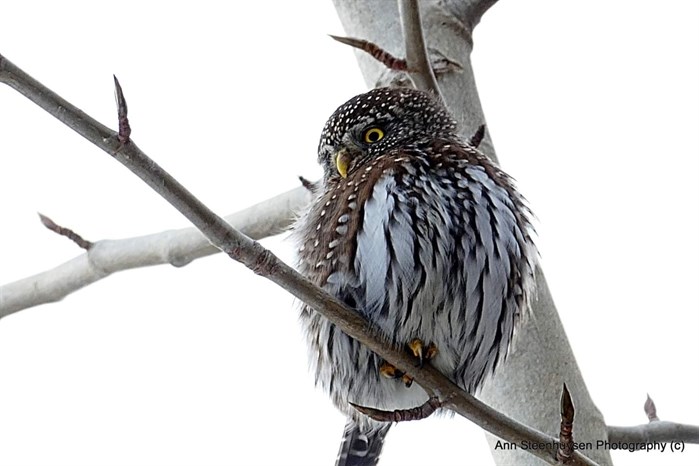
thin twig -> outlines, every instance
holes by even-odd
[[[355,38],[331,35],[328,36],[339,42],[366,52],[389,69],[397,71],[408,71],[408,66],[405,59],[400,59],[392,55],[377,45],[369,41]]]
[[[7,83],[108,153],[138,176],[186,217],[215,245],[234,259],[285,289],[333,322],[338,328],[398,368],[413,375],[416,382],[439,397],[450,399],[444,406],[457,412],[493,434],[507,441],[525,441],[554,444],[555,439],[520,423],[491,408],[460,389],[431,366],[414,367],[414,360],[403,351],[392,348],[379,338],[362,317],[336,298],[314,285],[259,244],[234,229],[191,194],[176,180],[140,150],[132,140],[125,146],[118,141],[118,134],[108,129],[39,83],[0,55],[0,81]],[[554,449],[528,451],[548,462],[553,462]],[[595,464],[575,451],[569,464],[582,465]]]
[[[316,182],[314,182],[302,176],[298,176],[299,180],[300,181],[302,186],[310,192],[313,193],[317,190],[317,186]]]
[[[71,240],[82,249],[88,250],[93,247],[93,243],[84,239],[79,235],[72,230],[68,228],[57,225],[53,220],[46,216],[40,213],[38,214],[43,225],[48,229],[62,236],[66,237]]]
[[[570,393],[565,383],[564,382],[561,398],[561,420],[558,449],[556,455],[557,460],[563,463],[568,463],[574,451],[573,432],[573,426],[575,410]]]
[[[660,421],[658,415],[657,417],[657,412],[656,405],[648,393],[647,398],[644,404],[644,410],[650,422]]]
[[[438,84],[430,62],[425,43],[418,0],[399,0],[398,3],[405,44],[407,66],[411,71],[410,75],[418,89],[429,91],[444,101]]]
[[[478,147],[482,141],[485,135],[486,124],[480,124],[475,133],[472,136],[469,141],[469,144],[476,148],[478,148]]]
[[[416,71],[408,68],[407,61],[394,56],[373,42],[361,39],[341,36],[329,35],[330,37],[339,42],[365,52],[384,65],[387,69],[395,71],[404,71],[409,73]],[[463,66],[459,63],[446,57],[437,50],[429,49],[428,55],[433,53],[436,57],[432,63],[432,69],[435,75],[438,75],[463,71]]]
[[[118,121],[118,139],[122,144],[126,144],[130,139],[131,129],[128,117],[128,109],[121,86],[116,76],[113,75],[115,90],[115,96],[117,105]]]

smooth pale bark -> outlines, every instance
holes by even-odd
[[[576,442],[607,440],[606,426],[602,415],[594,404],[586,387],[547,286],[543,273],[538,270],[538,297],[533,302],[533,313],[519,331],[513,348],[507,360],[481,391],[479,398],[497,409],[530,426],[557,437],[560,423],[560,399],[563,383],[567,384],[576,407],[574,434]],[[462,125],[462,133],[469,138],[485,120],[478,95],[470,59],[472,47],[472,31],[483,13],[494,1],[429,1],[420,2],[427,47],[463,66],[462,72],[441,74],[438,78],[441,89],[448,106]],[[333,0],[347,36],[370,40],[396,56],[403,57],[405,48],[396,3],[385,0]],[[368,87],[385,85],[397,78],[369,56],[358,51],[357,57]],[[512,450],[493,449],[493,457],[498,465],[538,465],[546,463],[520,449]],[[592,449],[583,453],[600,464],[612,464],[608,450]],[[496,160],[492,141],[487,133],[480,149]],[[496,439],[489,437],[492,448]]]
[[[0,286],[0,318],[31,307],[59,301],[68,295],[116,272],[153,265],[170,264],[177,267],[185,266],[196,259],[220,252],[194,227],[155,233],[138,237],[96,241],[90,250],[52,269]],[[240,231],[255,240],[278,234],[286,231],[298,212],[309,202],[311,196],[307,189],[298,187],[225,217],[228,222]]]

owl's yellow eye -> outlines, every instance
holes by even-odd
[[[380,128],[374,127],[366,130],[363,137],[365,142],[370,144],[375,143],[382,139],[384,136],[384,132]]]

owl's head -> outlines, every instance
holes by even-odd
[[[322,132],[318,150],[318,160],[324,169],[326,179],[339,176],[345,177],[372,159],[391,150],[409,147],[426,143],[438,137],[453,137],[456,132],[456,123],[442,104],[426,92],[405,88],[377,88],[351,99],[337,109],[328,120]]]

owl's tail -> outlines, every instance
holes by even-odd
[[[348,419],[335,466],[375,466],[378,464],[385,437],[391,425],[389,422],[379,429],[369,434],[364,434],[360,432],[354,421]]]

